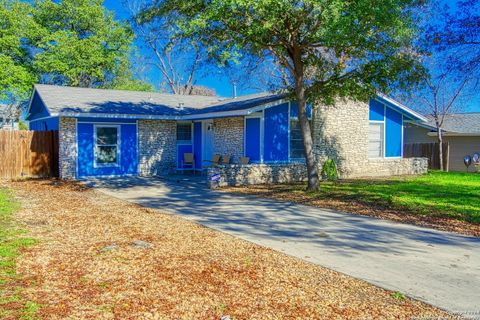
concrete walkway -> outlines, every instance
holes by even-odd
[[[391,290],[398,291],[444,309],[480,318],[480,239],[361,216],[338,213],[328,210],[242,195],[235,195],[208,190],[202,183],[140,178],[127,178],[92,182],[102,191],[112,196],[150,207],[181,215],[207,226],[341,272]]]

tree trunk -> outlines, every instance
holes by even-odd
[[[307,188],[308,191],[317,191],[319,188],[319,177],[313,149],[313,143],[312,132],[306,109],[306,96],[303,71],[303,64],[299,55],[295,55],[294,61],[295,69],[295,93],[298,111],[298,117],[300,124],[303,141],[307,170],[308,185]]]
[[[437,125],[438,138],[439,146],[439,158],[440,170],[443,171],[444,171],[443,152],[443,136],[442,129]]]
[[[304,147],[306,161],[308,181],[307,191],[317,191],[319,188],[319,179],[317,167],[313,150],[313,143],[311,127],[308,118],[306,110],[306,99],[305,92],[304,88],[297,88],[296,91],[296,96],[298,111],[298,116],[300,124]]]

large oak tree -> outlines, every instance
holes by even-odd
[[[366,100],[378,90],[387,91],[391,85],[405,85],[417,79],[422,70],[413,42],[416,32],[413,11],[422,1],[412,0],[187,0],[157,0],[142,14],[145,19],[166,15],[179,26],[183,36],[203,43],[209,48],[209,52],[221,59],[226,59],[239,53],[255,56],[270,56],[288,75],[286,90],[296,99],[304,146],[308,175],[308,190],[319,189],[319,180],[313,147],[312,130],[306,111],[307,99],[314,103],[333,104],[336,99],[344,97]]]

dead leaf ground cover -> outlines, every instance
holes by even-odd
[[[342,212],[364,215],[405,223],[417,225],[474,236],[480,236],[480,175],[455,172],[442,172],[434,171],[422,176],[412,176],[394,177],[379,179],[367,179],[341,180],[334,182],[322,182],[319,192],[305,192],[306,184],[263,185],[247,187],[239,187],[223,189],[225,191],[256,195],[269,198],[336,210]]]
[[[413,317],[451,317],[445,313],[428,305],[379,288],[364,282],[204,227],[176,216],[130,204],[77,185],[50,180],[14,182],[9,185],[21,201],[23,209],[16,213],[16,219],[38,243],[22,254],[17,260],[17,271],[22,277],[22,293],[24,298],[41,306],[36,317],[43,319],[218,319],[227,314],[233,319],[409,319]],[[139,248],[131,245],[136,239],[151,243],[152,248]]]

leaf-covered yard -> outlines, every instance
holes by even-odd
[[[480,174],[468,173],[434,171],[422,176],[408,176],[377,179],[370,179],[341,180],[334,182],[323,182],[319,192],[305,192],[305,184],[300,184],[265,186],[257,186],[242,188],[230,188],[229,191],[253,194],[343,211],[367,215],[403,222],[411,223],[449,231],[453,231],[471,235],[480,236]]]
[[[341,274],[285,255],[204,227],[175,216],[144,208],[111,198],[94,190],[52,181],[27,181],[10,183],[23,208],[14,215],[18,221],[38,243],[17,258],[17,272],[23,280],[19,284],[24,298],[41,307],[35,315],[43,319],[216,319],[226,315],[234,319],[360,319],[399,318],[449,316],[430,306]]]

